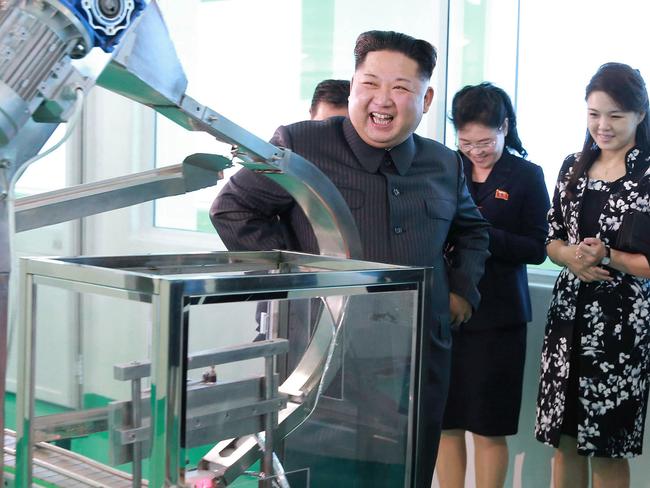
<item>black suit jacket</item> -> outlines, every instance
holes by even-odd
[[[466,187],[462,166],[457,154],[437,142],[414,135],[389,151],[372,147],[362,141],[347,118],[334,117],[323,121],[306,121],[279,128],[271,141],[275,145],[288,148],[314,163],[332,180],[350,207],[360,233],[363,251],[363,259],[394,264],[434,267],[438,289],[436,309],[443,323],[448,323],[448,290],[465,297],[476,309],[480,298],[477,287],[487,255],[487,224],[476,208]],[[260,250],[285,249],[318,254],[316,239],[307,218],[289,194],[267,178],[242,169],[232,177],[222,190],[210,210],[211,221],[229,250]],[[448,240],[453,243],[456,265],[446,273],[443,258],[443,249]]]
[[[464,168],[471,194],[481,213],[492,225],[489,231],[491,256],[486,262],[484,275],[479,284],[479,289],[482,298],[480,306],[469,322],[464,326],[469,329],[488,329],[506,326],[523,325],[532,319],[526,264],[541,264],[546,259],[545,240],[548,232],[547,215],[550,205],[542,168],[528,161],[513,155],[505,151],[477,192],[472,183],[472,163],[463,156]]]
[[[290,149],[314,163],[338,188],[350,208],[360,233],[364,260],[397,264],[433,267],[435,285],[432,314],[434,322],[425,324],[425,336],[431,339],[424,344],[422,363],[423,384],[417,411],[418,432],[416,454],[416,487],[430,487],[449,381],[450,349],[449,290],[456,292],[477,308],[479,300],[478,285],[488,253],[488,224],[480,215],[467,189],[459,155],[439,143],[414,135],[389,151],[372,147],[363,142],[348,118],[335,117],[322,121],[305,121],[278,129],[271,142]],[[317,243],[307,218],[288,193],[267,178],[242,169],[231,178],[213,204],[210,213],[213,224],[228,248],[234,250],[259,250],[284,249],[318,253]],[[454,267],[446,271],[443,252],[448,241],[454,248]]]

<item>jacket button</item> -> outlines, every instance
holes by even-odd
[[[393,228],[395,234],[401,234],[403,232],[403,228],[400,226],[395,226],[394,229]]]
[[[395,186],[392,190],[393,195],[397,197],[398,196],[400,195],[400,190],[396,187]]]

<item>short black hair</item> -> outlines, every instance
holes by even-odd
[[[457,131],[461,129],[468,123],[477,123],[493,129],[503,128],[505,120],[508,119],[508,131],[505,137],[505,144],[508,148],[516,150],[522,157],[527,157],[527,152],[524,148],[518,134],[516,114],[510,98],[505,91],[489,82],[484,82],[477,85],[468,85],[464,87],[453,96],[451,118],[454,126]]]
[[[320,82],[315,88],[311,102],[310,111],[315,111],[319,103],[323,102],[338,107],[343,108],[348,106],[348,98],[350,94],[350,80],[327,79]]]
[[[361,33],[357,39],[354,51],[355,63],[355,70],[359,68],[364,62],[368,53],[375,51],[392,51],[401,53],[413,60],[418,64],[418,70],[420,77],[427,80],[431,78],[437,59],[437,53],[435,47],[425,40],[417,39],[405,34],[392,31],[382,31],[374,30]]]

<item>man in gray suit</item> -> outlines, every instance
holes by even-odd
[[[355,73],[352,81],[348,117],[333,117],[323,121],[306,121],[279,128],[271,140],[273,144],[291,149],[312,162],[334,182],[350,208],[360,232],[364,259],[395,264],[433,267],[436,286],[434,297],[435,322],[427,325],[422,371],[427,380],[420,397],[418,424],[422,435],[418,436],[416,478],[418,487],[430,487],[440,431],[440,423],[448,388],[450,326],[468,320],[479,301],[478,284],[488,252],[488,227],[467,191],[462,165],[457,153],[432,140],[413,134],[432,102],[433,90],[428,84],[436,61],[436,49],[427,42],[397,32],[371,31],[360,35],[355,46]],[[285,249],[318,254],[316,239],[303,212],[288,194],[267,178],[243,169],[232,177],[213,204],[210,214],[214,225],[227,247],[232,250],[260,250]]]

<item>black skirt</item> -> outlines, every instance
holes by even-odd
[[[517,434],[522,394],[527,328],[525,323],[511,326],[485,330],[473,331],[466,326],[453,331],[451,379],[448,399],[443,419],[443,430],[458,429],[465,430],[484,436],[503,436]]]

